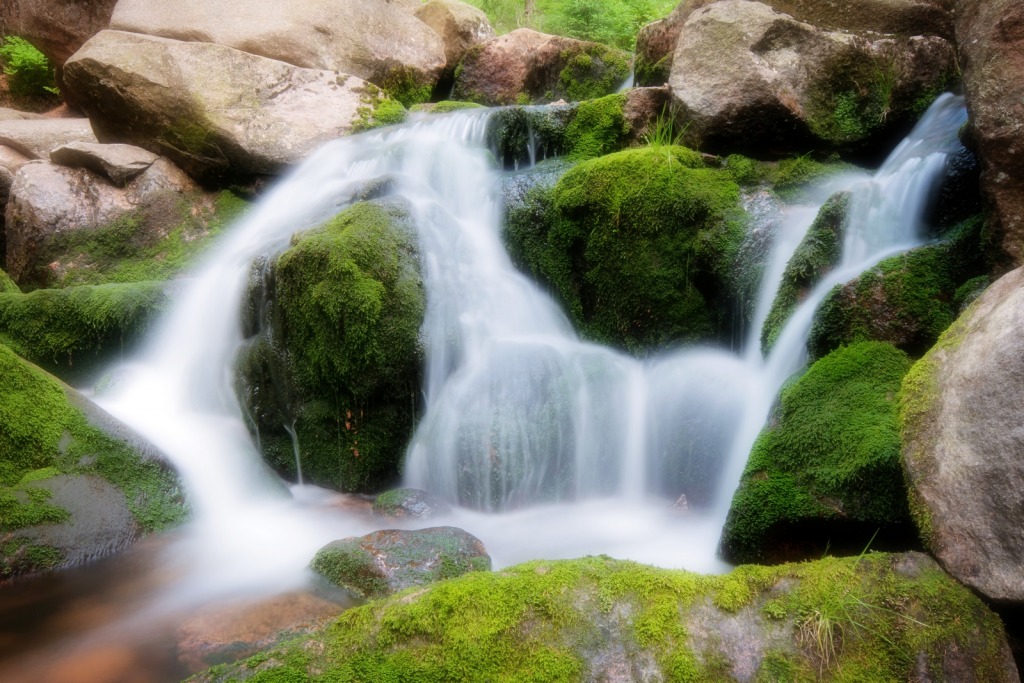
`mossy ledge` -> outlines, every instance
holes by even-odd
[[[190,679],[193,683],[239,681],[266,683],[273,681],[565,682],[602,680],[626,670],[638,678],[679,683],[746,680],[759,682],[880,681],[909,680],[921,670],[940,676],[946,667],[958,666],[975,680],[997,682],[1017,680],[999,618],[923,554],[876,555],[770,567],[743,566],[724,576],[704,576],[599,557],[560,561],[535,561],[496,572],[475,572],[425,588],[418,587],[349,611],[321,631],[300,637],[235,664],[215,667]]]
[[[724,527],[721,548],[725,558],[736,563],[814,556],[829,547],[839,552],[865,547],[876,530],[881,529],[882,541],[894,539],[914,545],[902,476],[896,398],[911,361],[904,352],[881,342],[864,342],[838,349],[813,365],[807,372],[782,390],[778,407],[754,446]]]
[[[161,531],[183,522],[187,512],[180,482],[166,464],[141,453],[131,442],[115,438],[99,427],[74,402],[83,400],[72,395],[72,391],[41,370],[28,364],[5,346],[0,345],[0,532],[4,537],[4,545],[0,547],[0,578],[62,566],[65,561],[59,552],[43,543],[29,542],[23,532],[69,521],[68,512],[49,503],[49,492],[38,485],[60,475],[84,475],[101,477],[122,491],[129,511],[142,534]]]

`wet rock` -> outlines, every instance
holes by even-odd
[[[1019,391],[1024,385],[1024,346],[1021,342],[1024,325],[1024,269],[1018,269],[997,280],[942,336],[932,350],[914,366],[904,382],[900,399],[903,434],[903,459],[911,496],[911,509],[926,544],[945,569],[956,578],[994,601],[1024,602],[1024,534],[1024,464],[1019,456],[1024,449],[1024,407]]]
[[[856,148],[909,124],[957,76],[953,44],[938,36],[879,35],[866,38],[851,33],[826,30],[778,12],[764,3],[723,0],[693,12],[681,29],[669,81],[681,120],[688,123],[687,142],[710,152],[746,151],[777,154],[815,147]]]
[[[137,176],[149,168],[160,157],[143,149],[129,145],[117,144],[106,145],[80,142],[73,142],[56,148],[50,152],[49,158],[53,163],[72,168],[85,168],[102,175],[118,186],[124,187],[129,180]]]
[[[637,87],[626,91],[626,101],[623,111],[623,115],[629,125],[631,138],[637,141],[643,141],[647,135],[653,131],[660,119],[666,122],[670,120],[671,116],[668,108],[671,103],[671,91],[666,87]]]
[[[47,159],[51,151],[57,147],[74,142],[96,143],[96,139],[89,121],[85,119],[14,119],[0,122],[0,145],[8,147],[32,159]]]
[[[408,518],[425,519],[449,513],[451,509],[450,505],[427,492],[419,489],[403,488],[385,492],[376,498],[373,505],[373,511],[376,516],[388,519],[404,519]]]
[[[347,0],[340,2],[325,0],[302,0],[290,2],[255,0],[243,4],[186,0],[169,3],[155,3],[148,0],[121,0],[114,11],[110,27],[117,30],[181,40],[216,44],[310,69],[336,71],[376,84],[407,105],[428,99],[445,66],[446,45],[439,35],[400,4],[378,0]],[[315,108],[320,116],[329,106]]]
[[[179,169],[165,159],[159,159],[124,187],[117,187],[108,180],[85,168],[70,168],[48,162],[34,161],[21,166],[12,185],[6,213],[7,244],[6,249],[8,272],[15,281],[24,286],[46,287],[62,279],[69,265],[56,259],[60,240],[70,240],[74,233],[100,230],[132,215],[166,213],[162,220],[141,221],[150,231],[150,236],[134,235],[137,246],[153,242],[183,220],[177,206],[187,195],[199,194],[199,187]],[[131,246],[119,245],[123,251]]]
[[[616,92],[629,73],[629,55],[622,51],[595,43],[544,34],[530,29],[520,29],[474,46],[469,50],[456,72],[454,97],[487,105],[546,103],[562,98],[572,101],[590,99]]]
[[[473,571],[490,571],[491,561],[481,542],[469,533],[454,527],[434,527],[420,530],[383,530],[361,537],[335,541],[320,549],[312,562],[312,568],[330,581],[360,596],[371,598],[381,597],[410,587],[452,578]]]
[[[599,557],[565,561],[536,561],[492,573],[476,573],[360,606],[326,629],[266,651],[257,662],[238,663],[199,674],[197,681],[224,681],[253,676],[299,681],[313,675],[329,679],[384,680],[398,670],[423,680],[448,680],[471,670],[473,680],[644,681],[755,681],[820,680],[834,671],[852,680],[950,681],[1008,683],[1019,681],[999,618],[922,553],[898,555],[871,554],[861,558],[833,559],[774,567],[741,567],[724,576],[702,576]]]
[[[179,41],[106,30],[93,38],[65,65],[65,85],[74,92],[103,142],[128,142],[170,158],[194,177],[206,180],[242,178],[275,173],[296,162],[324,142],[370,125],[385,110],[401,117],[405,111],[374,86],[358,78],[334,72],[301,68],[214,44]]]
[[[990,227],[995,243],[1003,254],[1001,268],[1011,268],[1024,263],[1024,191],[1019,180],[1024,172],[1024,74],[1024,7],[1014,0],[958,0],[956,30],[972,136],[983,165],[982,188],[986,199]]]

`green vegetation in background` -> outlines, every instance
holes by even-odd
[[[143,531],[147,533],[164,530],[181,522],[186,514],[182,491],[173,473],[160,463],[143,459],[127,444],[112,439],[89,424],[84,414],[70,403],[61,385],[47,374],[23,361],[7,347],[0,345],[0,534],[31,526],[64,522],[69,518],[68,512],[48,503],[50,493],[37,484],[60,474],[97,475],[124,491],[129,509]],[[8,543],[15,537],[9,536],[0,552],[0,578],[28,570],[51,567],[60,562],[55,550],[38,546]]]
[[[8,86],[11,93],[17,97],[54,99],[59,95],[54,78],[54,71],[47,58],[26,40],[17,36],[5,36],[0,43],[0,62],[3,66],[3,73],[7,76]]]
[[[526,27],[549,33],[598,42],[632,51],[637,33],[644,24],[662,18],[672,11],[678,0],[536,0],[536,7],[531,21],[526,15],[527,0],[467,0],[468,3],[482,9],[488,16],[499,34]]]
[[[923,555],[870,555],[772,567],[742,566],[722,576],[703,576],[684,571],[661,569],[601,556],[561,561],[534,561],[495,572],[475,572],[425,588],[417,587],[345,612],[330,625],[234,664],[217,666],[189,680],[210,683],[247,680],[256,683],[303,681],[531,682],[569,683],[601,679],[617,661],[641,663],[651,679],[675,683],[735,680],[738,666],[756,661],[758,669],[745,678],[760,683],[809,683],[820,680],[875,682],[909,680],[920,670],[939,671],[952,653],[970,653],[970,670],[979,680],[1005,681],[1006,650],[1001,621],[982,602]],[[765,636],[760,657],[746,643],[727,646],[708,624],[746,624],[748,619]],[[735,663],[727,658],[739,649],[749,656]]]
[[[778,406],[754,446],[731,506],[721,542],[723,557],[734,562],[753,562],[763,560],[767,552],[778,552],[788,541],[825,547],[830,539],[786,538],[786,530],[807,522],[863,523],[880,527],[905,524],[909,518],[902,472],[896,398],[912,362],[904,352],[882,342],[861,342],[835,351],[813,364],[809,371],[782,389]]]

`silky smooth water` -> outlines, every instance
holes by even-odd
[[[921,216],[957,142],[956,133],[965,117],[961,97],[942,96],[874,177],[850,173],[820,186],[812,205],[784,207],[777,225],[747,340],[739,353],[715,348],[685,348],[644,361],[580,340],[556,302],[513,267],[501,241],[499,176],[484,145],[488,112],[459,112],[332,142],[279,182],[208,257],[137,361],[118,372],[116,386],[97,401],[164,451],[181,472],[195,509],[194,519],[160,553],[173,578],[164,582],[144,611],[164,614],[226,597],[289,590],[309,582],[307,563],[320,546],[336,538],[367,533],[380,522],[334,507],[330,493],[310,486],[285,486],[262,463],[233,390],[232,362],[242,340],[239,310],[251,262],[259,256],[282,251],[294,232],[312,227],[345,207],[366,183],[386,176],[409,205],[418,231],[428,303],[422,335],[426,351],[423,415],[407,452],[406,480],[458,504],[450,516],[418,525],[454,524],[480,537],[499,567],[534,558],[559,558],[601,553],[666,566],[714,573],[728,568],[715,555],[721,527],[747,456],[782,382],[804,363],[806,339],[816,306],[830,289],[887,256],[922,242]],[[814,289],[787,324],[768,358],[762,358],[756,341],[785,265],[829,192],[853,191],[850,227],[841,264]]]

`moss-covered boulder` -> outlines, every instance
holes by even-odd
[[[819,555],[827,547],[843,551],[864,549],[879,529],[877,542],[904,541],[914,544],[902,475],[896,400],[902,380],[912,363],[905,353],[885,343],[865,342],[840,348],[814,364],[805,374],[782,390],[778,406],[754,446],[730,509],[720,545],[723,556],[732,562],[775,561]]]
[[[901,681],[906,680],[1010,683],[1019,679],[998,617],[921,553],[877,555],[771,567],[743,566],[724,576],[704,576],[600,557],[561,561],[535,561],[493,573],[477,572],[429,587],[416,589],[348,611],[326,628],[265,651],[245,661],[208,670],[190,680],[199,682],[336,680],[341,681],[543,681],[563,683],[589,681]]]
[[[728,287],[734,258],[744,235],[744,215],[739,206],[739,189],[727,172],[705,167],[700,155],[683,147],[663,146],[631,149],[583,162],[566,173],[552,189],[532,191],[524,205],[507,215],[506,236],[511,254],[518,265],[551,286],[583,335],[642,354],[670,343],[716,339],[727,329],[730,312]]]
[[[296,478],[296,448],[306,481],[343,490],[378,491],[395,481],[414,425],[421,373],[419,332],[425,309],[425,297],[420,277],[416,239],[404,204],[381,201],[355,204],[318,228],[294,237],[291,247],[263,269],[255,267],[245,319],[249,342],[238,361],[239,391],[266,460],[285,477]]]
[[[813,358],[821,357],[841,345],[866,340],[886,341],[918,357],[924,354],[959,314],[963,302],[982,281],[975,280],[988,272],[980,245],[981,219],[975,218],[962,224],[942,241],[885,260],[847,284],[835,287],[819,307],[807,346]],[[975,283],[958,295],[960,288],[972,279]]]
[[[119,549],[143,535],[166,529],[181,522],[186,514],[183,492],[176,476],[152,449],[78,394],[0,344],[0,578],[79,564]]]
[[[461,529],[453,527],[433,527],[419,530],[382,530],[360,537],[335,541],[321,548],[312,560],[311,567],[331,582],[361,597],[377,598],[409,588],[459,576],[471,571],[490,571],[491,560],[480,540]]]
[[[2,270],[0,270],[0,294],[7,294],[20,293],[20,289],[14,281]]]
[[[21,355],[67,381],[83,378],[109,362],[120,359],[138,343],[167,306],[170,298],[169,285],[159,282],[140,282],[39,290],[27,294],[15,293],[0,293],[0,341]]]
[[[799,304],[828,271],[835,267],[840,260],[847,224],[848,193],[840,193],[832,197],[824,204],[785,268],[777,293],[761,331],[761,350],[767,356],[788,320]]]
[[[614,93],[630,74],[629,54],[620,50],[596,43],[540,33],[530,29],[522,28],[473,46],[467,52],[455,72],[454,97],[491,106],[500,105],[548,103],[556,100],[579,101]]]

